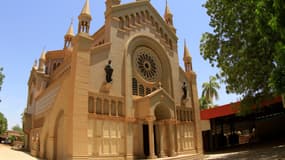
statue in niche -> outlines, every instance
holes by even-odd
[[[186,82],[183,82],[182,91],[183,89],[183,94],[182,98],[184,101],[187,97],[187,89]]]
[[[107,83],[111,83],[112,81],[112,77],[113,69],[111,65],[112,61],[110,60],[109,60],[107,65],[106,65],[104,69],[106,74],[106,81]]]

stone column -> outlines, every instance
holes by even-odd
[[[134,141],[134,137],[133,133],[134,135],[133,131],[134,127],[133,125],[135,124],[128,122],[130,123],[126,123],[125,126],[126,141],[126,145],[125,149],[126,153],[126,160],[133,160],[134,158],[133,153],[134,153],[133,149],[134,145],[133,147]]]
[[[177,155],[175,154],[175,150],[174,137],[175,135],[173,131],[173,126],[170,121],[168,125],[168,130],[170,137],[169,136],[170,140],[169,138],[170,144],[170,155],[171,157]]]
[[[164,123],[160,123],[159,125],[160,137],[160,149],[159,154],[160,158],[166,157],[165,153],[164,152],[164,142],[165,132],[165,128]]]
[[[154,144],[154,140],[153,127],[153,121],[148,121],[149,135],[149,152],[150,154],[148,158],[153,159],[157,158],[155,154]]]

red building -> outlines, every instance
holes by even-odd
[[[242,116],[239,114],[240,106],[240,102],[232,103],[209,109],[203,110],[200,112],[201,116],[201,120],[206,124],[208,123],[208,127],[204,127],[203,134],[203,139],[204,151],[211,151],[228,147],[241,144],[258,142],[259,141],[264,141],[276,137],[284,135],[285,131],[285,127],[280,127],[279,123],[280,124],[285,123],[285,109],[283,108],[282,101],[281,97],[277,97],[270,100],[265,101],[261,103],[260,107],[253,106],[253,111],[249,114]]]

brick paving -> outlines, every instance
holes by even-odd
[[[0,160],[38,160],[38,159],[31,156],[27,153],[21,151],[17,151],[10,148],[12,147],[8,145],[0,144]]]

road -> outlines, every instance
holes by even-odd
[[[38,159],[31,156],[27,153],[20,151],[18,151],[11,149],[11,146],[2,144],[0,142],[0,160],[38,160]]]

